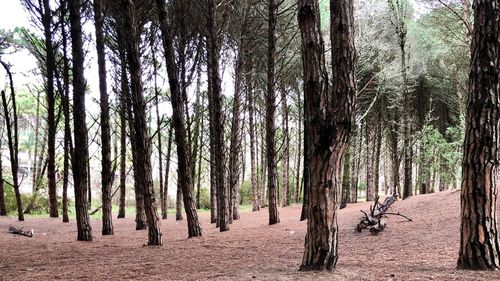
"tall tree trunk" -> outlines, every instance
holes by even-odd
[[[43,12],[41,17],[44,31],[46,58],[46,88],[47,110],[48,140],[48,167],[47,171],[49,198],[49,213],[50,217],[58,217],[55,169],[55,139],[56,133],[55,110],[54,72],[55,70],[55,59],[52,38],[52,13],[49,0],[43,0]]]
[[[499,133],[500,115],[500,62],[498,58],[500,51],[500,7],[497,2],[476,0],[473,5],[475,21],[471,47],[472,51],[471,66],[469,77],[469,92],[462,169],[460,247],[457,267],[464,269],[500,269],[500,243],[498,234],[496,212],[497,190],[500,183],[498,175],[499,169],[499,160],[498,148],[500,141]]]
[[[163,0],[155,0],[156,4],[161,31],[169,83],[171,93],[172,113],[172,124],[175,130],[175,140],[177,145],[178,165],[178,178],[183,194],[183,198],[188,225],[188,233],[189,237],[196,237],[202,235],[202,230],[199,222],[194,199],[193,197],[191,171],[189,156],[189,148],[187,140],[186,130],[184,118],[184,106],[177,76],[177,67],[175,64],[175,54],[173,46],[173,38],[172,31],[167,18],[165,3]]]
[[[64,118],[64,143],[63,166],[63,196],[62,200],[63,222],[69,222],[68,207],[68,200],[67,193],[69,182],[70,158],[73,154],[73,150],[70,120],[71,119],[70,112],[70,70],[69,57],[67,53],[67,48],[68,44],[67,39],[66,26],[65,22],[68,11],[68,1],[62,1],[60,21],[61,26],[63,58],[63,76],[64,92],[61,98]],[[36,133],[36,137],[38,137],[38,133]]]
[[[75,195],[75,204],[78,236],[77,240],[82,241],[92,241],[92,230],[89,219],[87,202],[87,182],[88,178],[87,171],[87,164],[89,160],[86,119],[85,100],[85,94],[84,61],[81,16],[81,0],[70,0],[69,4],[71,26],[70,30],[72,42],[73,80],[73,98],[74,102],[73,107],[73,129],[75,142],[72,160],[73,176]]]
[[[301,168],[302,142],[303,142],[302,137],[302,133],[303,123],[302,116],[303,110],[301,110],[302,106],[301,103],[301,99],[300,97],[302,93],[299,92],[297,96],[297,106],[298,110],[297,129],[297,144],[296,149],[295,178],[295,185],[294,189],[295,193],[295,203],[299,203],[300,189],[300,185],[302,181],[300,175],[301,175],[300,166]]]
[[[7,214],[5,202],[4,187],[4,182],[3,171],[2,160],[3,154],[1,149],[0,152],[0,216],[6,216]],[[2,138],[0,138],[0,148],[2,144]]]
[[[111,141],[109,105],[106,78],[106,64],[104,38],[104,33],[103,29],[104,19],[103,8],[101,4],[101,0],[94,0],[94,15],[96,34],[96,44],[98,63],[99,84],[100,98],[100,106],[101,112],[100,116],[101,134],[101,177],[102,199],[102,235],[109,235],[113,234],[111,192],[112,194],[111,149]]]
[[[268,173],[268,180],[267,185],[268,189],[269,211],[269,225],[279,223],[278,200],[277,171],[276,157],[275,134],[276,130],[274,121],[276,105],[276,95],[275,91],[276,73],[275,67],[276,63],[276,29],[278,4],[276,0],[269,0],[268,10],[269,14],[268,23],[268,59],[267,82],[266,105],[266,154]]]
[[[161,204],[162,204],[162,219],[167,219],[168,213],[168,191],[169,181],[168,183],[169,178],[170,168],[171,150],[173,139],[173,126],[171,123],[169,127],[168,137],[167,150],[165,170],[165,175],[164,192]]]
[[[344,153],[348,143],[354,118],[356,88],[354,35],[353,4],[352,0],[330,0],[330,21],[331,25],[333,89],[329,93],[327,72],[325,67],[324,44],[321,35],[319,5],[318,1],[312,0],[299,0],[298,5],[299,10],[298,17],[302,40],[302,53],[304,69],[305,113],[306,127],[311,137],[307,149],[309,150],[306,161],[310,164],[310,174],[307,230],[304,255],[302,261],[301,270],[334,270],[338,257],[338,232],[336,214],[337,192],[340,187],[341,170]]]
[[[283,162],[282,167],[283,172],[282,179],[282,206],[284,207],[290,205],[290,193],[289,182],[290,162],[290,158],[289,145],[290,141],[289,130],[289,124],[287,98],[286,94],[285,89],[281,89],[282,116],[283,120],[283,136],[282,159]]]
[[[7,130],[7,137],[8,141],[9,153],[11,165],[11,169],[13,180],[12,184],[14,189],[15,195],[19,221],[24,221],[24,218],[20,193],[18,179],[18,131],[17,112],[15,94],[12,75],[10,68],[6,63],[0,60],[0,62],[6,71],[9,78],[10,90],[10,98],[11,110],[9,110],[9,102],[8,104],[5,91],[1,91],[1,95],[4,112],[4,117]]]
[[[355,156],[355,162],[353,166],[353,178],[352,182],[350,199],[350,203],[357,203],[358,199],[358,189],[360,176],[361,164],[362,149],[363,131],[363,124],[361,124],[356,130],[355,135],[358,139],[357,140],[355,136],[353,139],[353,143],[355,141],[356,142],[355,146],[356,148],[354,156]]]
[[[162,237],[160,220],[157,213],[156,206],[152,175],[151,154],[151,141],[148,135],[148,127],[146,119],[146,104],[144,100],[143,93],[142,72],[141,65],[139,41],[140,40],[139,25],[134,0],[123,0],[123,5],[125,29],[129,31],[127,50],[128,63],[130,71],[131,81],[131,93],[134,116],[133,123],[134,123],[137,164],[138,162],[137,173],[138,185],[140,186],[144,199],[144,204],[148,227],[148,245],[162,245],[163,242]]]
[[[374,183],[373,187],[374,189],[375,195],[378,195],[380,191],[380,175],[379,177],[380,171],[380,159],[381,155],[382,137],[382,131],[381,118],[379,114],[378,122],[375,139],[375,149],[373,157],[374,167],[373,166],[374,178]]]
[[[156,52],[155,39],[156,33],[151,34],[151,48],[153,64],[153,77],[154,83],[155,101],[156,117],[156,121],[158,145],[158,158],[159,164],[158,168],[159,178],[160,205],[162,215],[162,219],[166,218],[167,214],[166,205],[166,201],[163,182],[163,161],[162,140],[161,127],[162,119],[160,118],[159,107],[159,99],[160,91],[158,87],[157,77],[158,75],[158,63],[156,57]]]
[[[229,171],[229,186],[231,197],[232,216],[230,219],[238,220],[240,218],[238,197],[241,161],[241,152],[242,139],[241,132],[241,120],[242,86],[244,67],[244,51],[243,42],[239,42],[239,47],[235,71],[235,91],[233,101],[231,131],[230,148]]]
[[[196,205],[197,209],[201,208],[200,200],[201,192],[201,188],[202,168],[202,161],[203,157],[202,157],[204,142],[203,144],[204,138],[203,139],[204,134],[203,130],[204,120],[203,115],[201,115],[201,124],[199,136],[200,140],[199,141],[199,150],[198,163],[197,180],[197,184],[196,188],[197,192],[196,199]],[[203,101],[201,105],[202,107],[203,105]]]
[[[120,105],[119,109],[120,127],[120,181],[119,186],[120,192],[119,207],[118,218],[125,218],[126,212],[125,213],[126,201],[126,178],[127,176],[126,171],[127,151],[126,128],[126,112],[127,108],[126,99],[126,95],[128,95],[128,85],[127,78],[126,65],[123,60],[121,63],[121,72],[120,76],[121,86]]]
[[[221,81],[219,70],[219,54],[218,39],[216,27],[216,5],[215,0],[208,0],[208,6],[207,29],[208,33],[207,44],[207,63],[211,73],[211,90],[209,93],[209,105],[212,109],[211,112],[212,116],[211,120],[213,123],[213,134],[211,137],[214,141],[214,156],[213,163],[215,170],[213,170],[214,174],[217,193],[217,205],[219,226],[221,232],[229,230],[229,210],[228,193],[224,177],[224,127],[222,113],[222,104]]]
[[[366,180],[366,201],[373,201],[375,193],[374,194],[373,177],[373,150],[374,150],[373,146],[372,146],[374,142],[373,139],[373,132],[370,130],[366,129],[365,132],[366,136],[365,139],[366,151],[365,158]],[[372,125],[367,123],[367,128],[371,126]]]
[[[398,144],[399,139],[398,135],[399,127],[398,122],[400,122],[399,113],[396,107],[392,110],[394,111],[391,115],[391,120],[389,128],[389,135],[388,133],[390,146],[391,166],[392,178],[393,184],[392,191],[392,195],[396,197],[400,195],[400,173],[399,175],[400,162]]]
[[[256,142],[257,142],[256,132],[255,111],[255,106],[253,86],[253,69],[250,55],[248,50],[246,50],[246,55],[248,58],[246,66],[245,78],[246,84],[246,94],[248,102],[249,129],[250,139],[251,180],[252,190],[252,211],[255,212],[260,210],[259,193],[258,169],[257,164],[257,155],[258,155]]]

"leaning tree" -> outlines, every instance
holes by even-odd
[[[498,150],[500,139],[499,133],[500,111],[500,7],[497,1],[491,1],[475,0],[474,5],[475,20],[471,48],[471,67],[469,77],[469,93],[466,123],[466,133],[464,143],[464,153],[462,167],[461,211],[461,233],[459,257],[457,264],[458,268],[469,269],[500,269],[500,244],[496,222],[496,205],[497,187],[500,183],[499,172],[499,167],[500,156]]]

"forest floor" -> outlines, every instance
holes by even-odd
[[[62,224],[60,219],[34,218],[21,223],[12,218],[0,217],[0,280],[235,280],[489,280],[500,280],[500,271],[491,272],[465,271],[455,269],[459,243],[459,213],[460,192],[457,190],[418,196],[395,203],[390,210],[399,211],[412,218],[413,223],[397,216],[390,216],[386,230],[376,237],[367,232],[357,233],[353,230],[361,215],[359,209],[368,210],[370,203],[351,204],[345,209],[339,211],[339,261],[334,272],[299,272],[307,223],[298,221],[301,207],[297,205],[280,209],[280,223],[269,227],[267,208],[255,213],[247,212],[241,213],[241,220],[235,221],[228,232],[220,233],[209,221],[209,213],[200,214],[204,233],[202,238],[187,239],[186,221],[173,221],[173,214],[163,223],[164,247],[143,246],[147,241],[147,231],[134,231],[134,218],[114,219],[115,236],[100,236],[100,221],[92,220],[94,242],[76,242],[76,222]],[[8,234],[7,230],[10,225],[35,230],[35,235],[31,238]]]

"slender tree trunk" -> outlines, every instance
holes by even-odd
[[[4,187],[4,182],[3,171],[2,160],[3,154],[1,149],[0,152],[0,216],[6,216],[7,214],[5,202]],[[2,138],[0,138],[0,148],[2,145]]]
[[[138,165],[136,178],[143,194],[145,211],[148,225],[148,245],[162,245],[163,241],[162,237],[160,220],[157,213],[156,206],[152,175],[151,154],[151,141],[148,135],[148,128],[146,118],[146,106],[143,95],[142,71],[141,66],[139,39],[140,38],[139,27],[135,5],[135,1],[131,0],[123,0],[123,5],[125,29],[129,31],[127,50],[128,63],[130,71],[131,81],[131,93],[134,116],[133,122],[135,132],[136,156]]]
[[[258,170],[257,163],[257,147],[256,143],[257,139],[256,136],[255,111],[255,107],[253,85],[253,72],[252,63],[249,56],[248,49],[246,54],[250,59],[247,61],[245,77],[246,83],[246,92],[248,103],[249,128],[250,140],[251,175],[252,195],[252,211],[254,212],[260,210],[259,193],[259,183],[257,175]]]
[[[353,172],[353,177],[351,191],[350,202],[353,203],[357,203],[358,199],[358,191],[360,175],[361,165],[362,148],[363,132],[363,124],[361,124],[357,129],[355,134],[358,138],[357,140],[354,136],[353,141],[356,141],[355,148],[356,146],[355,155],[355,163],[353,166],[354,171]]]
[[[177,186],[176,199],[176,221],[183,220],[182,209],[182,201],[183,201],[181,184],[178,180]]]
[[[96,44],[98,63],[99,84],[100,98],[100,106],[101,112],[100,116],[101,134],[101,177],[102,199],[102,235],[113,235],[112,212],[112,205],[111,201],[112,185],[111,156],[111,146],[109,106],[106,78],[106,64],[104,38],[104,33],[103,29],[104,19],[103,8],[101,4],[101,0],[94,0],[94,15],[96,34]]]
[[[282,168],[283,172],[282,179],[282,207],[290,205],[290,190],[289,183],[290,161],[290,156],[289,145],[290,141],[289,130],[289,124],[287,98],[286,94],[285,89],[281,89],[282,116],[283,120],[283,136],[282,159],[283,163]]]
[[[229,185],[231,197],[232,215],[231,220],[237,220],[240,218],[238,196],[239,189],[240,169],[242,160],[241,155],[242,136],[241,135],[241,122],[242,84],[244,68],[244,49],[243,44],[241,41],[239,44],[238,56],[235,70],[235,91],[233,100],[232,117],[230,147],[229,172]]]
[[[374,184],[373,177],[373,153],[374,149],[372,145],[373,145],[374,141],[373,140],[373,132],[370,130],[366,129],[365,132],[366,136],[365,138],[366,152],[365,157],[366,179],[366,201],[373,201],[375,196],[373,182]],[[367,128],[371,126],[371,124],[367,124]]]
[[[296,153],[295,174],[296,172],[295,179],[295,203],[299,203],[299,198],[300,194],[299,190],[300,188],[300,184],[302,181],[300,176],[301,174],[300,169],[301,165],[302,145],[303,140],[302,139],[302,130],[303,126],[302,113],[301,94],[303,94],[299,92],[297,96],[297,103],[298,113],[297,128],[298,126],[297,133],[297,140]]]
[[[10,90],[10,98],[11,110],[9,110],[9,102],[8,104],[5,91],[1,91],[1,95],[4,112],[4,117],[7,130],[7,135],[10,159],[11,165],[11,169],[13,180],[12,182],[15,194],[19,221],[24,221],[24,218],[20,193],[18,181],[18,133],[17,112],[15,94],[13,82],[12,74],[8,65],[4,62],[0,60],[0,62],[4,68],[7,73],[9,78]]]
[[[278,4],[276,0],[269,0],[268,10],[269,14],[268,23],[268,61],[267,82],[266,105],[266,154],[268,174],[268,180],[267,185],[268,189],[269,211],[269,225],[279,223],[278,200],[277,171],[276,157],[275,134],[276,130],[274,121],[276,105],[276,95],[275,91],[276,73],[275,67],[276,61],[276,29]]]
[[[183,194],[184,203],[188,225],[188,233],[189,237],[196,237],[202,235],[202,230],[199,222],[194,199],[193,197],[191,171],[189,156],[189,147],[187,142],[187,138],[184,117],[184,106],[177,76],[177,67],[175,64],[175,54],[173,46],[173,39],[172,31],[167,18],[165,3],[163,0],[155,0],[156,4],[161,31],[169,83],[171,93],[172,113],[172,124],[175,130],[175,140],[177,145],[178,165],[178,178]]]
[[[70,0],[70,18],[71,26],[70,31],[72,40],[73,82],[73,120],[74,124],[73,129],[75,142],[74,153],[72,159],[73,177],[75,193],[75,204],[78,235],[77,241],[92,241],[92,229],[90,224],[88,212],[87,189],[87,183],[88,177],[87,172],[87,164],[89,160],[88,147],[85,104],[85,94],[84,61],[81,16],[81,4],[80,0]]]
[[[471,48],[472,52],[471,63],[471,70],[469,76],[469,92],[462,169],[460,247],[457,267],[463,269],[500,269],[500,242],[498,233],[496,213],[497,191],[499,184],[499,158],[498,149],[500,141],[499,133],[500,115],[500,62],[498,58],[500,51],[500,7],[497,2],[476,0],[473,5],[475,21]]]
[[[171,153],[172,148],[171,150],[173,139],[173,128],[172,123],[169,127],[168,138],[167,150],[165,170],[165,178],[163,200],[161,204],[163,205],[162,210],[162,219],[167,219],[168,213],[168,189],[169,181],[168,183],[169,178]]]
[[[128,86],[126,70],[126,66],[125,62],[121,62],[121,92],[119,112],[120,124],[120,181],[119,186],[120,192],[119,207],[118,218],[125,218],[126,214],[125,210],[126,204],[126,168],[127,152],[126,129],[126,100],[125,95],[128,95]]]
[[[68,198],[67,193],[69,182],[69,178],[70,158],[73,154],[73,150],[70,120],[71,119],[70,112],[70,72],[69,57],[67,53],[67,48],[68,44],[67,39],[66,26],[65,22],[68,11],[68,1],[62,1],[60,21],[61,26],[63,58],[63,76],[64,92],[61,98],[64,117],[64,143],[63,166],[63,196],[62,200],[63,222],[69,222],[68,207]],[[38,132],[36,136],[38,138]]]
[[[349,202],[350,192],[351,179],[350,170],[350,164],[351,160],[350,155],[350,147],[347,147],[346,150],[344,158],[343,172],[342,179],[342,187],[341,198],[340,209],[347,207],[347,203]]]
[[[381,155],[382,137],[382,132],[381,119],[379,115],[377,129],[375,139],[375,149],[373,159],[374,165],[373,169],[374,175],[374,184],[373,186],[375,195],[378,195],[380,191],[380,159]]]
[[[213,123],[213,135],[210,137],[213,138],[214,144],[213,148],[214,152],[214,157],[213,161],[217,194],[217,205],[219,226],[221,232],[229,230],[229,210],[228,193],[224,178],[224,131],[224,127],[222,113],[222,104],[221,81],[219,71],[219,51],[216,27],[216,5],[215,0],[208,0],[208,14],[207,21],[208,39],[207,37],[208,44],[207,59],[211,74],[211,82],[212,86],[209,95],[209,105],[212,109],[210,114],[214,115],[210,118]]]
[[[306,127],[311,137],[306,149],[309,150],[306,160],[310,166],[309,199],[305,248],[301,270],[334,270],[338,257],[338,231],[336,215],[337,191],[340,187],[341,170],[344,153],[347,147],[354,117],[356,88],[354,35],[353,4],[352,0],[330,0],[330,20],[331,26],[333,89],[329,93],[327,72],[325,67],[324,46],[321,34],[319,4],[316,0],[298,0],[298,17],[302,40],[302,51],[304,70],[305,112]]]
[[[50,0],[43,0],[43,12],[41,17],[44,31],[45,38],[46,64],[46,88],[47,110],[48,140],[48,167],[47,171],[49,196],[49,213],[50,217],[58,217],[57,202],[55,171],[55,137],[56,133],[55,112],[55,101],[54,82],[55,60],[52,38],[52,18],[50,4]]]
[[[201,208],[200,200],[201,192],[201,188],[202,168],[202,158],[203,148],[204,142],[203,144],[204,139],[203,138],[204,134],[203,130],[204,120],[203,115],[201,115],[201,125],[200,129],[201,129],[199,137],[200,137],[199,144],[198,168],[197,175],[197,184],[196,188],[197,192],[196,199],[196,205],[197,209]],[[201,107],[202,105],[203,107],[203,101],[202,103]]]

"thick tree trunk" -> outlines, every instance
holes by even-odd
[[[276,29],[278,2],[275,0],[269,0],[269,4],[268,9],[269,13],[268,24],[268,59],[267,82],[266,105],[266,153],[268,176],[267,189],[268,187],[269,213],[269,224],[272,225],[280,222],[278,208],[278,195],[277,174],[276,155],[275,134],[276,130],[274,121],[276,105],[276,95],[275,91],[276,73],[275,67],[276,61]]]
[[[75,142],[74,149],[74,153],[72,158],[73,178],[75,194],[75,204],[78,236],[77,240],[82,241],[92,241],[92,229],[90,224],[88,212],[87,189],[87,182],[88,178],[87,171],[87,164],[89,160],[86,119],[85,100],[85,86],[86,84],[84,76],[84,60],[81,17],[81,0],[70,0],[70,18],[71,26],[70,30],[72,42],[73,80],[73,129]]]
[[[112,185],[111,156],[111,138],[109,106],[106,77],[106,64],[104,38],[104,33],[103,29],[104,19],[103,8],[101,4],[101,0],[94,0],[94,15],[96,34],[96,44],[98,63],[99,84],[100,98],[100,106],[101,112],[100,116],[101,134],[101,177],[102,199],[102,235],[113,235],[112,212],[112,205],[111,201]]]
[[[135,140],[137,164],[136,177],[144,199],[144,204],[148,227],[148,245],[162,245],[163,241],[162,237],[160,220],[157,213],[156,206],[152,175],[151,154],[151,141],[148,134],[148,127],[146,119],[146,105],[144,99],[139,41],[140,36],[135,4],[135,0],[123,0],[123,5],[125,29],[129,31],[129,35],[127,47],[127,55],[130,72],[131,82],[131,92],[133,111],[133,121],[135,133]]]
[[[52,18],[49,0],[43,0],[43,12],[41,17],[44,31],[45,40],[46,62],[46,88],[47,110],[48,140],[48,167],[47,171],[49,198],[49,213],[50,217],[58,217],[55,169],[55,139],[56,133],[55,110],[54,72],[55,70],[55,59],[52,38]]]
[[[229,230],[229,209],[228,194],[224,176],[224,127],[222,113],[222,104],[221,81],[219,71],[219,54],[218,39],[216,27],[216,5],[215,0],[208,0],[208,6],[207,29],[208,33],[207,44],[207,63],[211,73],[211,90],[209,93],[209,105],[212,109],[211,112],[212,116],[210,119],[213,124],[213,134],[212,136],[214,143],[213,149],[214,153],[213,165],[215,170],[213,170],[214,174],[217,193],[217,205],[219,226],[221,232]]]
[[[189,152],[184,117],[184,106],[177,76],[177,68],[175,64],[175,54],[173,46],[173,36],[167,18],[165,3],[163,0],[155,0],[156,4],[161,31],[169,83],[171,93],[172,113],[172,124],[175,130],[175,140],[177,145],[178,165],[178,178],[183,194],[184,204],[187,218],[188,228],[188,233],[189,237],[196,237],[202,235],[202,230],[199,222],[194,199],[193,197],[190,161],[188,156]]]
[[[309,194],[307,225],[307,230],[301,270],[334,270],[338,257],[338,231],[336,215],[337,199],[337,192],[340,187],[342,162],[349,138],[354,117],[356,86],[355,66],[356,56],[354,44],[353,0],[330,1],[332,56],[333,89],[329,93],[327,72],[325,67],[324,46],[321,34],[319,4],[317,0],[298,0],[298,18],[302,41],[302,53],[304,69],[305,114],[306,126],[311,142],[305,147],[308,151],[306,161],[310,165]]]
[[[500,143],[499,131],[500,115],[500,62],[498,58],[500,51],[500,7],[497,2],[477,0],[474,3],[474,16],[475,20],[472,38],[472,45],[471,70],[469,76],[469,94],[466,123],[466,130],[462,168],[460,247],[457,264],[458,268],[467,269],[500,269],[500,244],[497,227],[496,206],[498,188],[500,181],[498,176],[499,168],[499,160],[498,147]]]

